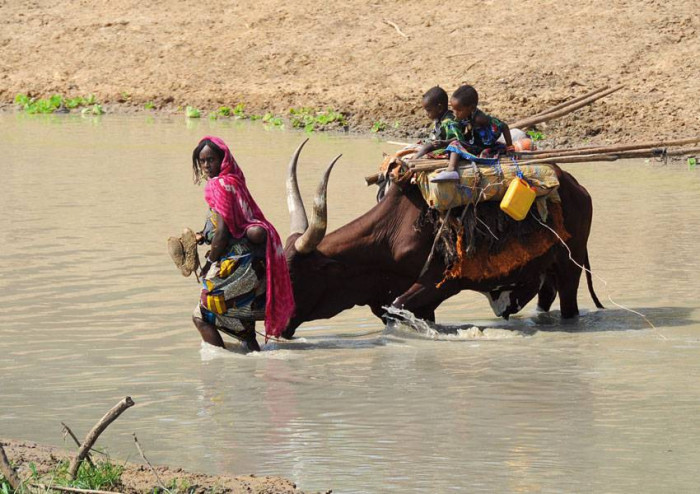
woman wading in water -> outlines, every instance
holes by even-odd
[[[268,222],[248,191],[243,173],[224,142],[219,138],[208,136],[201,140],[192,155],[194,182],[199,183],[205,177],[205,200],[210,208],[204,229],[196,235],[198,242],[212,245],[201,273],[203,284],[199,303],[193,314],[193,320],[204,341],[215,346],[224,347],[220,331],[243,341],[251,351],[259,351],[260,347],[256,340],[255,320],[265,319],[265,337],[278,337],[285,328],[295,309],[290,278],[279,235],[272,225]]]

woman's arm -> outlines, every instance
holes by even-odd
[[[212,218],[217,227],[211,245],[211,249],[207,258],[208,261],[215,262],[217,261],[225,254],[231,238],[231,234],[222,217],[217,213],[215,213]]]

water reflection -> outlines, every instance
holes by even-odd
[[[191,184],[190,152],[203,133],[219,134],[230,144],[247,177],[249,187],[270,220],[286,235],[285,165],[304,135],[237,121],[185,121],[181,116],[105,117],[93,121],[70,115],[45,118],[2,115],[0,221],[0,375],[2,436],[60,444],[60,419],[77,431],[87,431],[106,409],[128,393],[137,403],[102,438],[114,456],[136,458],[130,433],[136,432],[153,461],[213,472],[286,475],[308,491],[332,488],[337,492],[434,492],[689,491],[698,484],[695,416],[700,412],[700,349],[697,301],[699,263],[700,175],[678,167],[619,162],[570,167],[593,195],[595,215],[589,250],[593,271],[605,278],[613,300],[646,315],[656,328],[652,330],[642,318],[607,303],[604,289],[596,280],[596,290],[609,309],[596,312],[584,288],[578,292],[583,317],[564,325],[557,313],[536,314],[530,306],[509,321],[495,320],[482,295],[465,292],[447,301],[437,314],[442,334],[425,337],[411,329],[388,330],[363,307],[348,311],[330,321],[314,321],[299,328],[297,341],[268,343],[259,356],[203,347],[189,317],[199,291],[196,281],[179,276],[166,253],[165,239],[185,226],[198,227],[205,212],[201,189]],[[393,146],[365,138],[314,135],[300,161],[300,185],[307,204],[329,159],[343,152],[329,185],[329,228],[337,228],[372,207],[375,191],[361,180]]]

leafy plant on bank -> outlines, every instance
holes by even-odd
[[[75,109],[80,107],[99,106],[96,99],[92,94],[87,97],[75,97],[67,98],[59,94],[55,94],[47,98],[34,98],[24,94],[17,94],[14,101],[25,112],[31,114],[46,114],[53,113],[62,108],[69,109]],[[93,111],[92,114],[102,114],[102,110],[100,105],[100,112]]]
[[[283,126],[284,123],[281,117],[280,117],[268,112],[262,118],[262,122],[268,124],[275,126]]]
[[[51,486],[61,486],[94,490],[107,490],[121,487],[121,477],[124,471],[124,466],[115,464],[108,460],[104,461],[96,461],[94,467],[87,462],[82,463],[74,480],[69,479],[69,460],[59,462],[50,472],[40,476],[34,463],[29,464],[31,475],[17,490],[13,490],[7,480],[0,473],[0,494],[22,494],[39,491],[29,484],[38,484],[47,486],[47,492],[51,490]]]
[[[300,108],[293,108],[289,110],[291,126],[295,128],[302,128],[308,132],[312,132],[319,127],[325,127],[332,124],[343,126],[347,125],[346,117],[341,113],[331,109],[323,111],[318,111],[308,107],[302,107]]]
[[[69,473],[69,463],[67,460],[62,462],[55,468],[54,484],[86,489],[97,490],[104,490],[121,486],[121,477],[124,471],[124,466],[116,464],[110,461],[95,461],[95,467],[91,466],[88,462],[82,462],[78,470],[75,480],[70,480]]]
[[[185,110],[185,114],[187,118],[200,118],[201,114],[200,110],[196,108],[191,106],[187,106]]]
[[[370,130],[375,133],[381,132],[387,129],[387,124],[380,120],[375,122],[374,123]]]
[[[544,140],[547,137],[542,132],[535,130],[529,130],[528,132],[527,130],[527,135],[535,142]]]
[[[81,110],[81,114],[84,115],[101,115],[105,112],[100,104],[95,104],[89,107],[85,107]]]

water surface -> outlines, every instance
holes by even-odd
[[[563,325],[557,311],[538,316],[532,304],[508,323],[494,318],[484,297],[466,292],[446,302],[438,311],[439,322],[466,328],[460,335],[436,340],[401,328],[389,331],[364,308],[356,308],[330,320],[303,324],[293,342],[269,343],[259,355],[244,355],[203,346],[189,319],[200,289],[194,279],[180,276],[167,255],[165,239],[185,226],[201,228],[205,211],[201,188],[191,182],[191,152],[200,137],[211,132],[226,140],[246,174],[250,191],[284,237],[288,223],[284,193],[285,166],[303,135],[240,122],[184,121],[180,119],[106,116],[100,119],[0,115],[0,236],[0,436],[61,445],[60,421],[66,421],[80,437],[121,397],[130,395],[138,403],[104,433],[100,441],[117,458],[139,459],[130,434],[136,432],[151,461],[214,473],[282,474],[308,490],[333,488],[334,492],[694,492],[699,482],[700,343],[699,280],[700,171],[673,164],[627,162],[572,165],[568,167],[593,196],[595,215],[589,250],[594,272],[598,294],[608,310],[596,311],[584,285],[579,293],[581,320]],[[343,153],[329,186],[329,225],[332,230],[368,210],[374,202],[374,188],[365,187],[362,177],[373,172],[384,153],[397,147],[368,138],[314,134],[300,161],[300,183],[308,205],[323,168],[336,154]],[[610,300],[644,314],[653,325],[614,304]],[[484,331],[467,330],[474,323]]]

